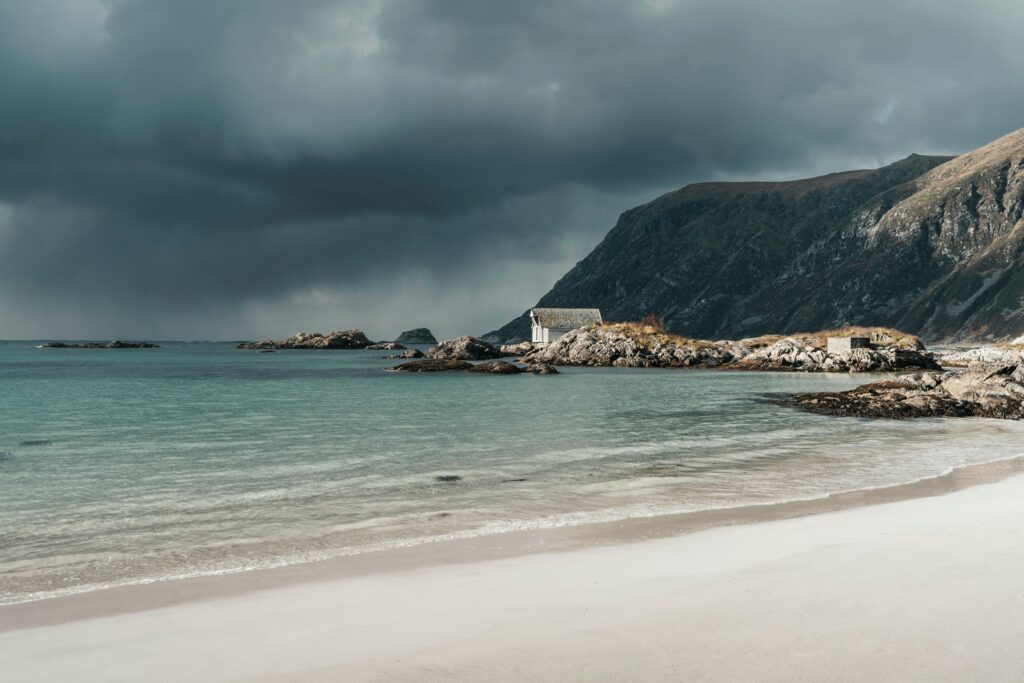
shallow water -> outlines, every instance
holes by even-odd
[[[850,388],[874,377],[680,370],[568,369],[555,376],[496,376],[390,373],[380,351],[292,351],[267,354],[237,350],[230,344],[167,344],[161,349],[117,350],[38,349],[32,342],[0,342],[0,602],[13,602],[116,584],[275,565],[430,540],[525,528],[817,497],[838,491],[890,485],[933,476],[957,466],[1023,454],[1024,424],[989,420],[934,420],[881,422],[810,415],[760,400],[767,393]]]

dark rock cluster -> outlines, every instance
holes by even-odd
[[[780,400],[781,403],[824,415],[873,418],[900,419],[931,417],[985,417],[1007,419],[1024,419],[1024,364],[1012,365],[974,364],[965,369],[943,372],[930,372],[898,376],[890,380],[866,384],[848,391],[800,394]]]
[[[160,348],[157,344],[146,342],[126,342],[118,340],[113,340],[105,343],[99,342],[65,343],[67,342],[49,342],[42,345],[42,348],[92,349],[126,349],[149,348]]]
[[[237,348],[244,349],[361,349],[369,347],[373,344],[360,329],[336,331],[325,334],[301,332],[284,340],[266,340],[255,342],[246,342],[239,344]]]

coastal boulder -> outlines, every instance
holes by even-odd
[[[500,358],[505,355],[498,348],[479,338],[468,336],[464,336],[453,340],[447,340],[428,350],[425,354],[427,358],[440,359],[467,360],[484,360]]]
[[[531,352],[534,347],[532,343],[528,341],[524,341],[516,344],[503,344],[498,347],[501,352],[506,356],[521,356]]]
[[[557,374],[558,370],[552,365],[548,363],[535,363],[533,364],[527,365],[523,371],[527,373],[536,374]]]
[[[405,331],[401,333],[395,342],[401,344],[426,344],[435,345],[439,343],[430,330],[426,328],[416,328],[416,329]]]
[[[500,360],[492,360],[473,365],[467,369],[471,372],[491,374],[518,374],[524,371],[521,368],[509,362]]]

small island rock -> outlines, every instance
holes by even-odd
[[[438,341],[429,329],[425,328],[418,328],[402,332],[394,342],[404,344],[424,344],[437,345]]]

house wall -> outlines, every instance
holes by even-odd
[[[857,348],[868,348],[870,345],[868,338],[860,337],[830,337],[827,341],[827,349],[829,353],[845,353]]]
[[[571,328],[547,328],[535,323],[532,327],[531,342],[540,345],[545,345],[557,341],[560,337],[569,332]]]

